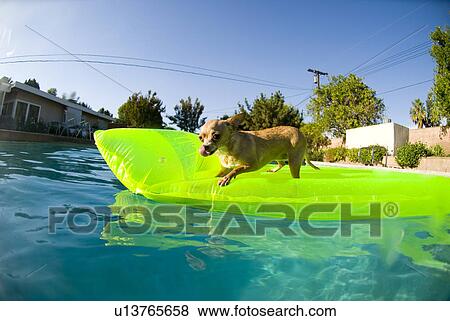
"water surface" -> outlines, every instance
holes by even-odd
[[[77,211],[89,213],[89,207],[102,207],[139,205],[154,208],[157,204],[127,191],[110,171],[95,147],[61,144],[0,142],[0,299],[41,300],[54,299],[193,300],[445,300],[450,298],[450,267],[449,220],[437,221],[432,218],[395,219],[383,221],[382,238],[370,238],[367,225],[355,226],[351,238],[342,237],[338,234],[332,237],[309,237],[303,233],[293,237],[285,237],[275,230],[270,230],[266,237],[234,236],[214,236],[198,233],[185,235],[169,228],[161,233],[129,234],[122,224],[143,218],[121,220],[107,212],[96,214],[97,225],[90,234],[73,233],[65,223],[57,225],[55,233],[49,233],[49,207],[59,206],[69,210],[85,206]],[[89,216],[79,216],[80,223]],[[211,218],[216,219],[220,213],[213,213]]]

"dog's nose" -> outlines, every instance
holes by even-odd
[[[210,150],[210,146],[206,145],[202,145],[199,150],[199,153],[203,156],[208,156],[210,153],[209,148]]]

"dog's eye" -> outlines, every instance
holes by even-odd
[[[198,136],[199,140],[202,141],[203,141],[203,137],[202,136]]]
[[[220,135],[218,134],[214,134],[213,137],[214,140],[219,140],[220,139]]]

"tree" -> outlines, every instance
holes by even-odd
[[[171,124],[175,124],[182,130],[190,132],[195,132],[195,130],[201,127],[205,122],[206,117],[201,119],[201,116],[204,110],[204,106],[200,102],[198,98],[196,98],[194,104],[190,96],[186,100],[182,99],[180,101],[180,105],[176,105],[174,108],[176,114],[172,116],[168,116],[168,118],[171,122]]]
[[[48,93],[54,96],[57,96],[57,89],[55,88],[50,88],[47,90],[47,94]]]
[[[62,98],[76,104],[79,104],[80,97],[78,97],[76,92],[74,91],[68,96],[65,92],[62,96]]]
[[[127,102],[119,107],[118,114],[120,122],[125,123],[128,127],[147,128],[162,128],[164,124],[161,113],[165,112],[162,101],[157,96],[156,92],[147,91],[149,93],[145,96],[140,93],[136,93],[129,97]]]
[[[315,151],[319,150],[324,147],[328,146],[331,142],[329,138],[325,135],[323,129],[316,123],[306,123],[301,126],[301,132],[305,135],[307,142],[308,150]]]
[[[426,120],[425,127],[433,127],[440,126],[441,124],[441,120],[439,114],[439,110],[437,109],[435,104],[433,100],[433,95],[431,91],[430,91],[427,97],[426,104]]]
[[[246,98],[244,104],[238,104],[239,112],[244,115],[242,125],[245,130],[258,130],[272,127],[285,125],[288,126],[300,127],[303,120],[303,114],[301,113],[291,105],[285,103],[284,96],[278,91],[267,98],[263,93],[250,104]]]
[[[106,115],[112,118],[113,116],[113,115],[109,110],[102,107],[102,108],[99,109],[98,112]]]
[[[414,124],[417,124],[418,128],[420,128],[424,127],[427,122],[427,115],[426,110],[421,100],[420,99],[416,99],[412,102],[412,106],[410,110],[410,117]]]
[[[353,74],[346,76],[340,75],[331,77],[330,83],[315,89],[315,97],[311,99],[307,107],[308,112],[312,117],[315,123],[335,137],[341,137],[345,139],[346,130],[353,128],[377,124],[381,122],[384,114],[385,106],[382,99],[376,97],[376,92],[369,87],[358,77]]]
[[[80,101],[82,102],[78,102],[79,105],[92,110],[92,107],[88,104],[84,102]]]
[[[37,89],[40,89],[40,85],[39,84],[36,80],[35,78],[31,79],[32,78],[25,80],[24,84],[28,85],[29,86],[33,87]]]
[[[410,110],[410,115],[411,119],[419,128],[426,127],[434,127],[440,125],[440,119],[438,114],[438,110],[435,107],[434,103],[432,99],[432,94],[431,91],[428,95],[426,102],[426,108],[423,103],[420,99],[415,99],[412,103]]]
[[[436,113],[440,120],[446,119],[446,127],[450,126],[450,29],[447,25],[444,31],[439,26],[431,33],[430,37],[433,43],[431,50],[431,55],[434,59],[436,63],[434,81],[431,91],[431,99],[436,109]]]
[[[88,104],[80,100],[80,99],[79,95],[78,97],[76,91],[73,91],[68,97],[66,93],[65,92],[62,96],[62,98],[68,101],[79,105],[89,109],[92,109],[92,107]]]

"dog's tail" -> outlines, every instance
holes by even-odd
[[[310,161],[309,156],[307,151],[305,154],[305,159],[308,165],[315,169],[316,170],[320,170],[320,168],[315,165]]]

